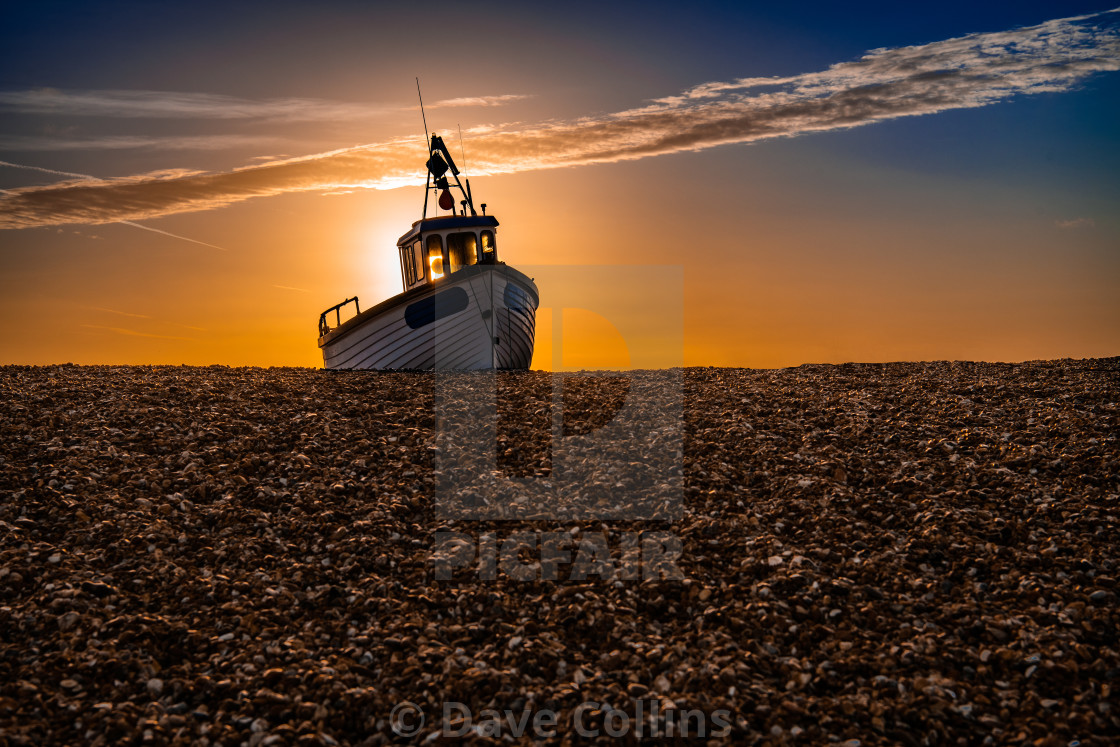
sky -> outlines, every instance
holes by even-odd
[[[536,278],[542,297],[534,368],[710,366],[782,367],[821,362],[920,360],[1016,360],[1120,356],[1120,9],[1094,2],[948,3],[538,3],[50,2],[0,4],[0,363],[322,365],[316,341],[319,311],[356,294],[365,308],[402,290],[395,241],[421,216],[425,140],[415,83],[421,81],[428,129],[442,134],[489,213],[498,216],[501,258]]]

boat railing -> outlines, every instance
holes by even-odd
[[[336,316],[336,328],[341,326],[341,308],[352,302],[355,306],[355,315],[360,314],[360,310],[358,296],[347,299],[327,309],[320,314],[319,327],[320,337],[324,336],[332,330],[327,317],[330,313],[334,312]]]

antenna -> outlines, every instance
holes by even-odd
[[[469,179],[463,178],[466,186],[464,191],[467,198],[464,205],[470,207],[471,215],[473,216],[477,215],[473,203],[473,199],[471,195],[471,191]],[[461,126],[457,124],[459,134],[463,167],[464,171],[466,169],[465,150],[461,130]]]
[[[465,152],[461,129],[461,125],[457,124],[460,142],[463,167],[464,171],[467,167],[466,165]]]
[[[416,77],[416,83],[422,116],[422,120],[424,127],[424,139],[429,151],[430,156],[431,154],[431,146],[428,140],[428,129],[426,125],[426,116],[424,110],[421,91],[418,77]]]
[[[432,155],[432,146],[431,142],[428,138],[428,130],[426,124],[426,117],[423,106],[422,100],[422,96],[418,77],[416,77],[416,82],[424,129],[424,140],[429,153],[429,162]],[[422,215],[422,220],[426,218],[429,194],[429,186],[431,182],[431,171],[429,167],[426,172],[425,183],[425,197]]]

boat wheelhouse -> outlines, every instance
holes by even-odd
[[[318,343],[323,352],[325,368],[394,370],[415,369],[466,370],[485,369],[528,369],[532,358],[535,330],[535,313],[540,300],[533,280],[500,260],[497,239],[498,219],[475,210],[468,179],[464,188],[457,169],[440,136],[432,134],[423,216],[397,242],[404,291],[362,312],[356,296],[329,308],[320,314]],[[428,190],[440,191],[439,206],[451,214],[427,217]],[[450,172],[463,198],[457,211],[446,173]],[[341,313],[353,303],[355,315],[344,321]]]

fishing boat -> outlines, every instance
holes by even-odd
[[[486,203],[476,212],[468,179],[460,180],[460,172],[441,137],[433,133],[430,141],[423,214],[397,242],[404,291],[363,311],[355,295],[321,312],[318,343],[327,369],[432,370],[528,369],[533,353],[538,290],[533,279],[499,260],[496,217],[486,214]],[[428,196],[438,191],[438,205],[446,214],[428,217]],[[449,173],[462,198],[456,208]],[[353,304],[353,315],[344,320],[343,313]]]

